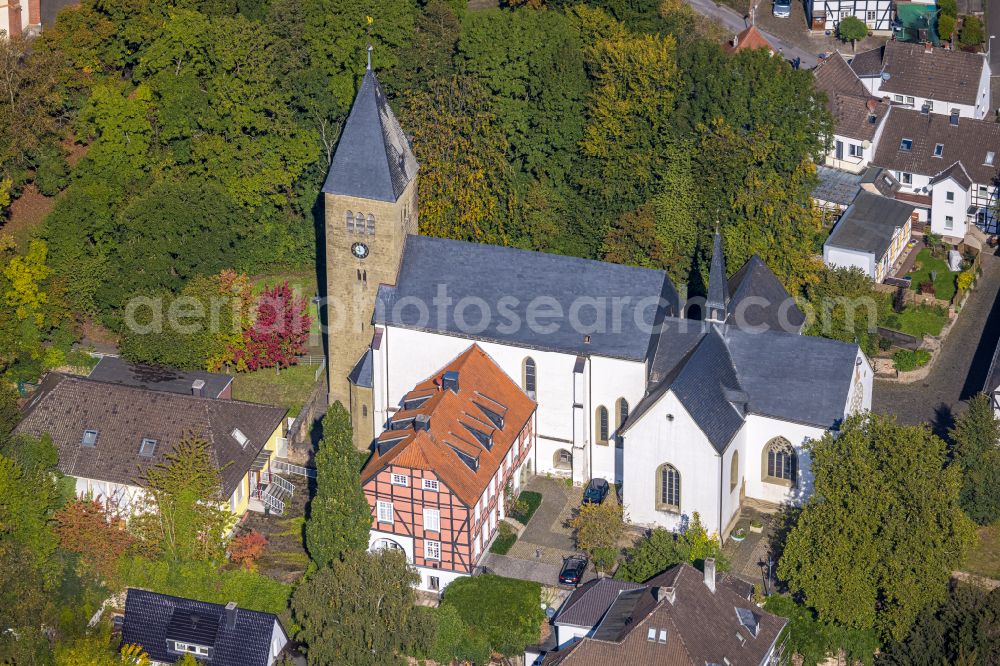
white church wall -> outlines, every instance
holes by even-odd
[[[589,403],[591,407],[586,413],[589,441],[595,443],[592,447],[592,477],[602,477],[612,483],[621,482],[623,478],[622,463],[622,450],[616,447],[616,435],[618,428],[618,400],[623,398],[628,402],[629,410],[634,409],[645,393],[646,364],[602,357],[592,357],[589,362]],[[609,437],[607,445],[598,444],[599,425],[597,421],[597,411],[600,406],[607,408],[609,416]]]
[[[812,493],[813,483],[809,457],[804,447],[807,441],[822,437],[826,430],[814,426],[799,424],[751,414],[747,418],[743,429],[745,433],[745,462],[746,496],[752,498],[778,504],[786,502],[798,502]],[[798,458],[798,466],[796,482],[794,487],[764,481],[763,454],[764,448],[771,439],[781,436],[788,440],[792,445]]]
[[[623,489],[624,507],[629,520],[635,524],[676,529],[680,526],[681,514],[691,518],[696,511],[709,531],[719,531],[719,465],[720,459],[706,437],[673,393],[669,391],[626,432]],[[664,463],[672,464],[679,471],[681,482],[680,513],[657,510],[657,470]],[[668,420],[667,415],[673,415],[673,420]]]

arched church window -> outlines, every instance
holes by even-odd
[[[523,373],[523,384],[525,392],[533,399],[536,397],[537,385],[536,365],[534,360],[530,357],[526,357],[523,362],[522,375]]]
[[[607,445],[609,436],[609,414],[607,408],[602,405],[598,407],[596,411],[597,431],[597,444]]]
[[[739,480],[739,458],[738,451],[734,451],[731,461],[730,470],[730,493],[734,490],[738,484]]]
[[[357,212],[355,215],[355,232],[361,234],[365,233],[365,217],[363,213]]]
[[[629,403],[623,398],[619,398],[616,404],[617,413],[616,424],[616,446],[621,447],[623,442],[623,437],[620,431],[629,417]]]
[[[672,464],[662,464],[656,471],[657,492],[656,497],[656,509],[663,511],[680,512],[680,497],[681,489],[679,472]]]
[[[345,214],[346,222],[346,227],[347,231],[353,233],[355,229],[354,220],[354,216],[352,211],[348,210]]]
[[[367,232],[370,236],[375,234],[375,218],[373,214],[369,213],[367,216]]]
[[[762,476],[767,482],[790,486],[794,486],[797,478],[797,456],[790,442],[786,438],[778,436],[772,439],[765,445],[762,458]]]

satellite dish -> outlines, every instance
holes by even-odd
[[[890,80],[891,76],[892,75],[888,72],[883,72],[881,75],[881,80],[886,81]]]

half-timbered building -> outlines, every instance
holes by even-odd
[[[892,28],[892,12],[893,4],[891,0],[809,0],[806,5],[811,30],[837,30],[840,20],[848,16],[855,16],[866,24],[871,31],[876,32],[889,33]]]
[[[372,510],[371,549],[393,548],[402,550],[421,575],[420,588],[437,592],[457,577],[471,574],[480,557],[489,547],[505,514],[505,500],[518,491],[526,468],[524,464],[533,450],[535,402],[475,343],[454,360],[409,391],[387,427],[377,439],[372,456],[362,472],[364,490]]]

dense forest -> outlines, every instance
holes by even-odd
[[[556,1],[472,12],[459,0],[178,0],[85,0],[31,45],[5,43],[2,57],[11,67],[0,106],[0,211],[29,186],[59,199],[42,224],[16,240],[2,228],[0,289],[8,295],[0,310],[0,366],[24,379],[63,361],[81,322],[94,321],[121,334],[123,306],[134,296],[177,295],[192,278],[231,269],[248,274],[314,266],[321,209],[319,190],[372,45],[373,63],[421,161],[421,233],[501,244],[666,269],[678,284],[702,292],[712,229],[721,226],[732,270],[758,252],[794,293],[815,279],[813,244],[820,223],[808,198],[829,117],[809,75],[762,51],[726,54],[720,29],[677,0],[607,0],[580,4]]]

